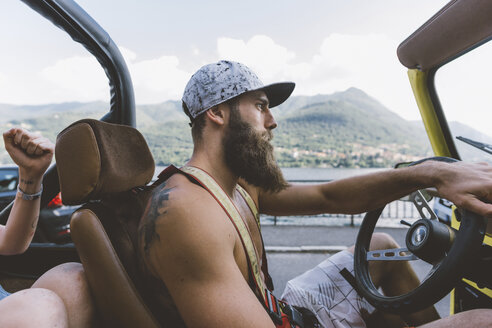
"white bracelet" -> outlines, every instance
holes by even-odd
[[[41,188],[39,192],[32,194],[28,194],[21,190],[19,186],[18,186],[17,190],[20,195],[21,195],[22,199],[27,200],[34,200],[40,198],[41,195],[43,190],[43,186],[41,183]]]

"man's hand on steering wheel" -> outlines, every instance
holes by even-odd
[[[435,186],[440,196],[454,203],[457,207],[469,210],[481,216],[492,218],[492,166],[486,163],[470,163],[462,162],[450,163],[436,162],[437,166],[436,170],[438,170],[435,175],[437,180]]]

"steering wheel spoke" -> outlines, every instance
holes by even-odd
[[[406,248],[394,248],[396,249],[375,250],[367,252],[367,261],[410,261],[416,260],[420,259]]]
[[[410,195],[410,199],[413,203],[418,211],[422,219],[426,218],[424,219],[434,220],[438,220],[437,216],[434,212],[431,207],[428,203],[420,190],[417,190]]]

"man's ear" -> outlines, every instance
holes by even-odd
[[[219,125],[223,125],[225,122],[225,115],[224,106],[221,106],[222,104],[214,106],[213,107],[206,111],[206,114],[209,119],[213,122]]]

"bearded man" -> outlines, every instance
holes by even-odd
[[[343,268],[353,272],[353,248],[333,255],[313,269],[289,282],[280,303],[270,293],[272,286],[268,272],[259,222],[259,213],[274,215],[308,215],[322,213],[362,213],[376,208],[421,188],[436,187],[442,196],[482,215],[492,217],[492,190],[492,170],[488,165],[454,164],[428,161],[414,167],[388,171],[315,185],[293,185],[286,182],[276,163],[271,144],[272,130],[278,125],[269,109],[284,102],[294,90],[294,83],[288,82],[264,85],[248,67],[236,62],[221,61],[201,67],[189,80],[183,96],[183,108],[191,121],[194,149],[191,159],[181,169],[171,166],[162,173],[141,222],[140,249],[149,278],[147,282],[158,295],[164,320],[172,327],[363,327],[372,320],[374,308],[358,295],[340,273]],[[407,262],[377,262],[371,268],[372,281],[387,294],[400,295],[418,286],[419,282]],[[393,320],[390,326],[399,327],[429,323],[424,327],[482,326],[491,319],[490,310],[476,310],[439,320],[434,307],[410,315],[401,320]],[[375,234],[370,249],[386,249],[399,247],[389,235]]]

